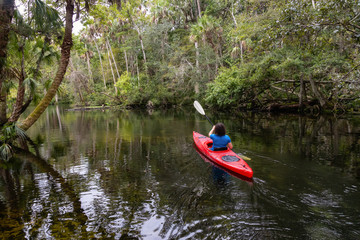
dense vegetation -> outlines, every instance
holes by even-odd
[[[184,0],[180,1],[158,0],[118,0],[106,1],[84,0],[44,1],[40,0],[22,1],[7,0],[1,5],[0,74],[0,124],[5,127],[14,125],[30,104],[36,104],[36,109],[17,126],[25,130],[33,124],[52,101],[82,105],[115,105],[139,107],[186,105],[197,99],[217,109],[252,109],[272,111],[280,110],[301,112],[340,111],[358,110],[360,104],[358,83],[360,61],[358,57],[360,29],[360,7],[356,0],[314,0],[310,1],[296,0]],[[72,28],[73,21],[82,23],[83,29],[74,33]]]
[[[240,108],[270,110],[303,111],[340,111],[351,110],[359,105],[358,69],[359,63],[358,55],[360,26],[359,13],[359,6],[356,1],[333,0],[329,1],[253,1],[194,0],[178,1],[154,0],[152,1],[120,1],[95,5],[87,16],[83,18],[85,29],[77,36],[72,58],[74,64],[69,71],[63,93],[69,95],[64,99],[83,104],[110,104],[117,103],[140,106],[151,105],[175,105],[192,103],[194,98],[202,99],[218,109]]]

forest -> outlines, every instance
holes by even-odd
[[[225,111],[278,111],[316,114],[323,112],[358,112],[360,104],[359,66],[360,6],[356,0],[191,0],[172,1],[166,0],[80,0],[45,1],[41,0],[4,0],[1,5],[0,60],[0,125],[26,130],[33,125],[49,104],[62,103],[77,106],[118,106],[122,108],[165,108],[190,105],[195,99],[199,99],[206,105],[214,109]],[[30,114],[23,116],[29,106],[36,106]],[[74,23],[82,27],[73,28]]]
[[[360,239],[360,17],[360,1],[350,0],[0,0],[0,239]],[[196,132],[207,135],[213,124],[222,122],[234,148],[213,153],[236,156],[236,163],[253,173],[251,180],[235,174],[223,158],[216,163],[205,146],[216,145],[208,139],[201,152],[195,141],[206,137],[196,136]]]

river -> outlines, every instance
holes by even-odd
[[[27,133],[38,146],[38,150],[21,151],[9,162],[0,162],[0,238],[5,239],[355,239],[360,239],[360,116],[332,116],[304,117],[296,115],[280,115],[245,113],[235,115],[207,113],[213,121],[224,123],[234,146],[234,150],[251,158],[248,163],[255,173],[252,181],[246,181],[218,168],[202,158],[195,150],[192,137],[192,130],[207,134],[212,126],[194,109],[139,111],[132,110],[120,111],[109,110],[69,111],[64,107],[50,107]]]

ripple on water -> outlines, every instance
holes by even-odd
[[[325,190],[319,193],[308,193],[300,194],[300,198],[301,202],[309,206],[316,207],[329,208],[333,208],[340,207],[339,203],[343,200],[340,195],[336,195],[327,190]]]
[[[358,186],[354,185],[350,185],[352,186],[345,186],[344,191],[344,193],[347,193],[345,194],[350,193],[354,193],[359,191],[358,188]]]

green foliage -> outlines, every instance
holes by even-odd
[[[248,77],[248,71],[251,66],[245,66],[241,68],[234,66],[230,68],[222,68],[214,82],[209,83],[207,93],[206,101],[210,104],[221,107],[236,107],[239,100],[247,101],[248,96],[252,90],[252,84]]]
[[[263,108],[272,103],[287,104],[299,101],[301,81],[305,83],[306,101],[318,101],[321,97],[332,104],[327,107],[338,106],[343,103],[339,98],[352,99],[360,92],[360,88],[347,83],[359,78],[358,68],[360,61],[357,48],[360,20],[358,16],[359,6],[355,0],[347,1],[338,0],[300,1],[269,0],[263,1],[224,1],[216,0],[200,1],[201,18],[195,1],[182,1],[152,0],[148,1],[132,0],[118,5],[101,2],[93,6],[91,12],[81,20],[86,26],[79,36],[75,36],[70,72],[63,88],[64,92],[59,97],[64,100],[84,104],[120,104],[138,106],[146,106],[149,101],[154,105],[164,106],[182,104],[196,97],[205,97],[209,104],[219,108],[256,107]],[[58,13],[35,0],[32,11],[42,11],[44,17],[29,23],[19,15],[16,19],[24,33],[33,29],[46,29],[50,26],[59,28],[61,24],[56,18]],[[44,46],[45,38],[34,38],[34,41],[26,42],[24,54],[26,58],[45,50],[43,66],[48,71],[52,65],[46,66],[56,57],[54,45]],[[28,78],[42,83],[37,91],[42,91],[47,79],[52,79],[50,74],[37,74],[35,66],[27,68]],[[21,39],[17,34],[13,39],[12,66],[19,66],[22,53],[16,45]],[[200,92],[195,95],[195,88],[198,84]],[[118,75],[113,61],[112,54],[118,68]],[[315,81],[315,89],[310,84],[310,80]],[[114,86],[118,89],[117,95]]]
[[[262,94],[268,94],[268,90],[273,82],[277,81],[281,82],[282,79],[294,81],[294,84],[302,79],[306,79],[310,76],[316,79],[323,80],[339,73],[339,71],[343,71],[348,68],[343,58],[336,53],[332,52],[323,52],[322,54],[314,55],[310,52],[302,52],[293,48],[282,48],[258,57],[253,61],[229,68],[223,68],[213,83],[210,83],[207,93],[207,101],[212,104],[219,107],[232,107],[236,108],[245,104],[252,103],[251,107],[256,107],[254,100],[262,98]],[[273,91],[272,96],[282,97],[283,93]]]
[[[43,32],[47,32],[48,35],[51,30],[54,33],[59,33],[60,29],[63,25],[63,23],[57,10],[49,6],[44,2],[40,0],[35,0],[33,5],[32,3],[31,11],[33,15],[35,28],[39,31]]]
[[[6,143],[2,143],[2,145],[0,147],[0,158],[5,161],[9,161],[9,160],[12,156],[12,149],[11,145],[10,145]]]
[[[12,156],[13,150],[12,152],[12,147],[14,143],[14,141],[18,138],[25,142],[28,138],[24,131],[15,125],[15,123],[10,123],[12,124],[6,124],[1,128],[0,133],[0,145],[1,143],[0,150],[0,158],[6,161],[8,161]]]
[[[126,72],[123,72],[118,80],[115,85],[118,89],[119,91],[120,96],[127,95],[127,94],[131,88],[131,74],[129,72],[125,71]]]
[[[94,91],[89,94],[88,99],[90,104],[93,105],[97,106],[106,105],[108,100],[108,99],[106,96],[106,95],[100,93],[103,91],[103,85],[100,83],[94,85]]]

